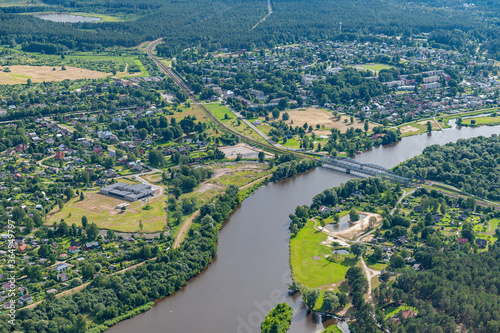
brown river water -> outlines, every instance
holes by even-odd
[[[317,168],[280,182],[267,184],[259,189],[243,202],[230,216],[220,231],[218,253],[213,262],[197,277],[191,280],[183,289],[160,301],[148,311],[128,320],[122,322],[109,329],[109,333],[248,333],[260,333],[260,324],[266,315],[277,303],[285,301],[295,309],[290,333],[314,333],[333,323],[333,319],[323,323],[318,318],[308,313],[299,295],[290,296],[287,292],[287,283],[291,283],[289,263],[289,214],[293,212],[297,205],[310,204],[313,196],[327,188],[333,187],[345,182],[353,176],[324,168]],[[463,138],[468,138],[484,135],[500,134],[500,126],[473,128],[453,128],[438,132],[405,138],[396,144],[374,148],[359,155],[355,158],[362,162],[392,167],[407,159],[420,154],[425,147],[435,144],[443,144]]]

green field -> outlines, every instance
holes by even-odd
[[[208,104],[204,106],[219,120],[224,120],[226,113],[229,118],[236,118],[229,108],[226,106],[222,104]]]
[[[389,69],[393,67],[387,65],[381,64],[365,64],[363,65],[359,65],[358,68],[371,70],[379,72],[380,71],[384,69]]]
[[[468,126],[478,126],[487,125],[491,126],[498,125],[500,124],[500,117],[491,117],[487,116],[485,117],[481,117],[470,119],[464,119],[461,124]],[[471,123],[473,119],[476,123],[473,125]]]
[[[143,227],[142,231],[147,232],[156,232],[164,229],[166,221],[164,200],[162,197],[153,199],[146,203],[141,201],[129,202],[119,199],[99,194],[95,192],[84,192],[86,198],[81,202],[78,196],[73,198],[62,207],[61,211],[57,207],[51,212],[48,215],[46,224],[50,225],[63,219],[69,225],[75,224],[80,227],[82,215],[88,218],[89,223],[94,222],[100,228],[124,232],[140,232],[139,221],[142,221]],[[125,202],[130,204],[124,212],[116,208],[117,205]],[[143,209],[148,204],[153,208],[148,210]]]
[[[338,290],[338,285],[342,282],[349,267],[357,265],[360,262],[352,255],[339,255],[337,262],[329,262],[324,255],[329,255],[333,248],[319,244],[327,239],[326,235],[316,230],[308,223],[304,228],[300,230],[296,237],[292,238],[290,242],[290,259],[294,280],[310,288],[321,288],[326,289],[334,286]],[[313,256],[320,256],[320,260],[313,260]]]

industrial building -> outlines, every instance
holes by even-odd
[[[140,184],[132,185],[119,182],[102,188],[99,191],[99,193],[113,196],[129,201],[135,201],[149,196],[153,196],[155,192],[150,185]]]

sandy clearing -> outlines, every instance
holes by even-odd
[[[376,216],[377,220],[373,227],[374,228],[380,225],[382,221],[382,217],[378,214],[375,214],[367,212],[359,212],[357,213],[366,215],[366,217],[352,225],[351,227],[345,230],[339,231],[331,231],[323,227],[323,231],[334,237],[338,237],[342,238],[346,240],[352,239],[360,235],[365,232],[369,225],[369,220],[371,216]]]
[[[350,123],[350,117],[339,114],[340,118],[335,117],[331,111],[315,108],[302,108],[304,109],[299,109],[284,111],[289,114],[290,118],[286,123],[293,126],[302,126],[306,123],[311,126],[313,126],[313,131],[318,135],[326,135],[330,134],[330,128],[337,128],[342,132],[346,132],[348,128],[361,129],[364,131],[364,123],[359,121],[359,119],[355,119],[353,124]],[[369,130],[378,125],[369,122]],[[316,129],[316,125],[320,125],[320,129]]]
[[[225,146],[219,147],[219,150],[223,152],[227,159],[236,159],[238,154],[241,154],[243,158],[254,159],[258,158],[258,155],[261,151],[265,153],[266,157],[273,157],[273,155],[266,152],[260,149],[251,146],[245,143],[239,143],[233,146]]]
[[[401,133],[406,133],[419,131],[419,129],[415,127],[410,125],[407,125],[400,128]]]
[[[417,124],[427,126],[427,125],[428,120],[431,124],[433,129],[440,129],[440,128],[439,124],[435,121],[431,119],[427,120],[426,120],[418,122]]]
[[[29,78],[34,82],[53,81],[62,81],[66,79],[72,80],[83,79],[91,79],[104,78],[108,76],[108,73],[101,72],[85,69],[67,66],[65,70],[61,70],[61,67],[41,66],[17,65],[7,67],[12,71],[8,73],[4,72],[5,67],[0,66],[0,84],[25,84]],[[56,67],[56,71],[52,69]]]

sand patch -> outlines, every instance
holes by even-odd
[[[354,123],[351,124],[350,117],[339,114],[339,118],[334,116],[333,112],[322,109],[314,108],[303,108],[299,109],[285,111],[290,115],[290,119],[285,122],[289,125],[302,127],[306,123],[313,128],[313,132],[318,135],[327,135],[331,133],[329,129],[334,128],[339,129],[342,133],[346,132],[349,128],[360,129],[364,131],[364,122],[360,122],[360,120],[356,118],[354,119]],[[369,131],[373,129],[377,125],[373,123],[369,123]],[[321,126],[318,130],[317,125]]]

